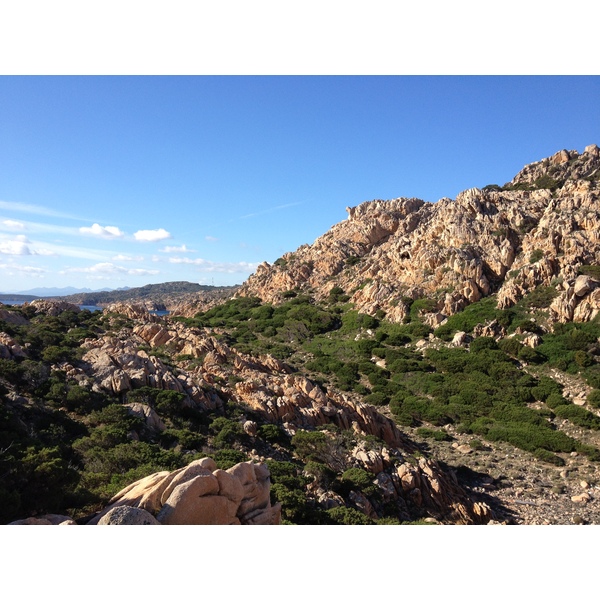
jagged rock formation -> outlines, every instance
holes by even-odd
[[[36,314],[46,314],[50,316],[57,316],[65,311],[80,312],[80,309],[78,305],[62,301],[54,301],[42,299],[32,300],[30,305],[35,308]]]
[[[189,407],[214,410],[222,407],[222,400],[211,387],[218,380],[227,380],[230,375],[241,380],[226,390],[229,398],[247,405],[261,413],[271,422],[280,422],[291,434],[299,427],[314,427],[331,422],[343,429],[352,429],[366,435],[376,435],[394,447],[411,446],[407,439],[403,439],[391,420],[384,417],[372,406],[352,401],[343,395],[331,391],[327,394],[305,377],[295,374],[290,366],[270,356],[253,357],[243,354],[219,341],[207,331],[187,327],[177,323],[170,323],[168,327],[158,322],[147,322],[147,313],[141,313],[143,322],[136,324],[131,332],[121,337],[106,336],[97,340],[87,340],[81,346],[88,351],[82,356],[82,368],[65,365],[66,376],[82,385],[90,385],[93,391],[102,391],[117,395],[145,386],[184,393]],[[153,348],[165,348],[177,355],[191,358],[202,358],[202,363],[191,370],[167,367],[162,360],[140,348],[145,342]],[[139,307],[116,307],[129,315],[137,312]]]
[[[225,288],[218,288],[214,290],[202,291],[176,298],[165,304],[172,315],[187,317],[193,317],[199,312],[204,312],[222,303],[234,295],[239,286],[234,286]]]
[[[352,465],[363,469],[375,476],[374,482],[385,502],[394,502],[404,520],[411,520],[411,513],[424,510],[438,521],[459,524],[479,524],[488,523],[493,515],[488,505],[482,502],[465,501],[465,491],[459,486],[453,473],[443,470],[436,461],[422,457],[409,461],[397,450],[384,448],[379,451],[367,448],[363,442],[354,449]],[[322,488],[316,479],[309,487],[310,494],[326,509],[344,505],[344,500],[338,495]],[[354,490],[351,494],[351,500],[368,516],[377,519],[376,511],[365,494]]]
[[[25,358],[26,354],[18,343],[10,336],[4,332],[0,332],[0,358],[4,359],[17,358]]]
[[[498,307],[509,307],[537,287],[561,279],[563,289],[551,310],[556,320],[588,320],[600,311],[600,295],[595,288],[599,277],[577,283],[578,294],[574,290],[581,266],[597,264],[600,257],[600,217],[599,206],[600,154],[597,145],[590,145],[582,154],[564,150],[547,159],[527,166],[505,187],[473,188],[460,193],[454,201],[444,198],[433,204],[416,199],[375,200],[348,209],[348,219],[334,226],[311,245],[305,245],[285,255],[272,265],[263,262],[237,293],[243,296],[256,296],[267,302],[279,302],[288,290],[311,290],[319,301],[326,298],[334,286],[340,286],[360,312],[373,314],[382,309],[390,321],[401,322],[407,314],[407,298],[429,297],[437,300],[431,319],[437,322],[485,296],[498,292]]]
[[[9,324],[19,326],[28,324],[28,320],[22,316],[11,311],[2,308],[2,304],[0,302],[0,320],[2,320]]]
[[[83,368],[66,365],[65,370],[68,377],[75,380],[81,385],[90,385],[93,391],[107,392],[116,396],[141,387],[148,386],[156,389],[176,391],[185,394],[189,406],[207,409],[214,409],[222,406],[221,399],[203,388],[200,380],[184,370],[171,371],[160,358],[150,355],[139,347],[143,340],[125,337],[121,339],[108,336],[98,340],[88,340],[81,346],[88,351],[82,356]]]

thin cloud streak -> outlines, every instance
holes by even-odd
[[[10,264],[4,263],[0,265],[0,269],[4,269],[11,272],[7,274],[12,276],[15,272],[18,273],[24,273],[31,276],[38,277],[43,277],[43,274],[47,272],[47,271],[41,268],[28,266],[24,266],[10,263]]]
[[[24,220],[22,223],[26,231],[31,234],[39,233],[43,234],[62,235],[75,236],[82,237],[83,235],[78,228],[37,222]],[[8,226],[0,224],[0,228],[4,230],[8,230]]]
[[[240,273],[251,273],[258,267],[259,263],[250,263],[242,261],[237,263],[220,262],[213,262],[202,258],[192,259],[185,257],[171,257],[168,262],[174,264],[185,264],[199,267],[198,271],[205,272]]]
[[[29,204],[25,203],[4,201],[0,200],[0,209],[10,211],[54,217],[78,221],[89,221],[89,219],[82,218],[75,215],[65,213],[44,207],[44,206]]]
[[[71,267],[64,270],[63,273],[83,273],[109,275],[121,274],[134,275],[156,275],[160,272],[157,270],[135,269],[128,269],[124,267],[118,266],[108,262],[102,262],[104,263],[99,263],[90,267]]]
[[[6,220],[0,221],[1,225],[11,230],[24,230],[25,228],[25,224],[19,221],[17,221],[9,219],[4,219]]]
[[[238,217],[240,219],[246,219],[264,215],[284,209],[303,204],[303,202],[296,202],[292,203],[289,203],[270,208],[259,212],[251,213]]]

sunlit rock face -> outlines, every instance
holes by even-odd
[[[407,300],[427,296],[438,303],[430,312],[439,314],[437,321],[492,293],[498,293],[498,306],[503,308],[511,306],[538,286],[560,281],[563,288],[551,311],[555,320],[589,320],[600,311],[595,293],[598,277],[590,273],[591,282],[579,280],[576,292],[571,292],[583,267],[597,264],[600,257],[600,215],[599,211],[600,151],[596,145],[590,145],[582,152],[562,150],[551,157],[527,166],[506,186],[488,186],[484,189],[472,188],[459,193],[454,201],[445,197],[434,204],[415,199],[374,200],[346,210],[349,216],[311,244],[284,255],[273,264],[263,263],[239,290],[237,295],[256,296],[268,302],[281,302],[289,290],[310,291],[319,300],[326,299],[334,287],[340,287],[359,311],[373,315],[382,309],[390,321],[401,322],[407,315]]]

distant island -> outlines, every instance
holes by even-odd
[[[130,301],[148,303],[153,305],[157,308],[164,308],[167,303],[178,300],[187,295],[202,292],[232,292],[239,286],[213,286],[181,281],[156,284],[150,284],[136,288],[131,288],[108,291],[82,292],[67,295],[55,296],[24,294],[0,294],[0,302],[7,303],[11,301],[20,302],[29,302],[41,298],[65,301],[78,305],[103,306],[113,303]]]

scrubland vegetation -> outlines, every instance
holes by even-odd
[[[586,430],[600,430],[600,419],[595,412],[600,406],[600,322],[556,324],[551,331],[544,324],[544,311],[553,297],[553,289],[540,287],[510,310],[497,310],[494,297],[485,298],[455,315],[435,331],[421,321],[420,311],[428,308],[427,300],[415,301],[404,324],[391,324],[381,314],[370,316],[356,312],[344,294],[333,289],[328,301],[318,305],[309,294],[289,292],[284,303],[274,307],[255,298],[236,298],[190,319],[177,319],[190,327],[206,327],[228,344],[247,354],[269,354],[284,360],[325,389],[332,387],[356,400],[389,410],[399,425],[413,429],[415,440],[448,444],[453,439],[443,427],[448,424],[475,437],[473,446],[503,442],[531,453],[534,459],[561,466],[564,454],[576,451],[592,461],[600,461],[600,449],[565,434],[557,425],[564,420]],[[155,471],[178,468],[202,456],[212,456],[221,469],[249,459],[253,449],[267,457],[272,477],[272,500],[282,502],[285,523],[374,523],[364,513],[350,506],[322,509],[311,502],[305,490],[312,483],[346,498],[351,491],[363,493],[383,516],[379,522],[400,523],[397,510],[387,506],[371,473],[355,467],[348,468],[345,458],[358,442],[357,435],[328,426],[315,431],[301,430],[291,438],[279,424],[269,423],[246,407],[230,401],[224,384],[211,389],[223,399],[224,410],[211,412],[186,407],[181,393],[140,387],[116,397],[69,382],[60,366],[66,363],[77,365],[82,355],[81,340],[119,332],[132,326],[124,316],[97,312],[63,312],[57,317],[35,314],[29,305],[10,309],[30,322],[19,326],[0,320],[0,327],[26,350],[27,358],[0,358],[0,523],[42,512],[68,512],[77,518],[93,512],[124,486]],[[509,334],[498,342],[490,337],[474,338],[467,349],[448,344],[456,331],[472,332],[475,326],[495,319]],[[576,406],[564,397],[561,385],[551,376],[553,370],[580,377],[592,389],[584,406]],[[134,401],[153,408],[166,426],[161,433],[151,429],[123,405]],[[259,424],[256,436],[251,438],[241,426],[242,416]],[[523,337],[532,331],[542,337],[536,349],[523,344]],[[162,356],[168,366],[186,357]],[[385,444],[374,437],[366,442],[380,449]]]

